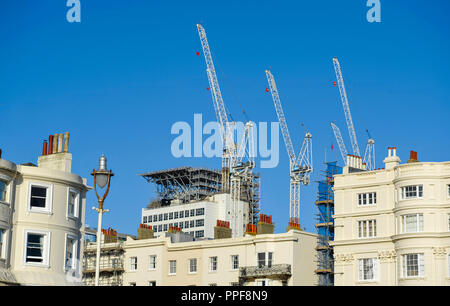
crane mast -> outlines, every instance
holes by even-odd
[[[373,138],[371,136],[368,130],[366,130],[366,131],[368,135],[368,139],[364,156],[363,161],[366,165],[366,169],[370,171],[374,170],[375,168],[375,142]]]
[[[286,121],[279,96],[274,77],[269,70],[266,70],[266,75],[269,85],[278,119],[280,124],[290,163],[290,216],[289,223],[299,227],[300,207],[300,188],[301,184],[308,185],[310,180],[309,179],[310,174],[313,170],[312,165],[312,135],[308,132],[306,132],[300,151],[296,158],[292,143]]]
[[[337,80],[341,99],[343,107],[347,125],[352,146],[353,153],[358,156],[361,156],[358,145],[355,131],[350,110],[346,92],[344,84],[343,77],[340,65],[338,59],[335,57],[333,57],[333,62]]]
[[[220,127],[223,148],[222,161],[222,190],[226,193],[230,192],[230,205],[229,216],[233,237],[243,236],[245,230],[239,226],[243,224],[256,222],[259,209],[259,175],[254,175],[253,170],[255,166],[255,159],[253,132],[254,125],[251,121],[245,124],[243,137],[238,148],[235,139],[235,122],[229,122],[218,81],[205,31],[201,25],[197,24],[198,31],[207,67],[206,71],[211,91],[212,98],[217,120]],[[243,194],[249,206],[247,220],[244,219],[244,207],[242,202],[241,202]]]

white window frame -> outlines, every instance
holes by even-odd
[[[0,192],[0,202],[7,202],[7,198],[9,185],[9,182],[0,178],[0,182],[5,184],[5,188],[3,192]]]
[[[7,245],[6,247],[7,241],[8,229],[0,227],[0,259],[6,259],[6,251]]]
[[[358,260],[358,272],[359,270],[358,277],[358,281],[361,282],[369,282],[378,281],[379,279],[379,273],[380,269],[379,267],[380,263],[378,258],[362,258]],[[367,262],[371,262],[370,263],[372,267],[372,278],[366,278],[366,275],[364,270],[366,261]]]
[[[53,200],[52,202],[53,192],[53,184],[44,183],[40,182],[29,182],[28,187],[27,212],[40,213],[52,214],[52,208]],[[31,193],[32,187],[46,188],[46,193],[45,206],[44,208],[32,207],[31,204]]]
[[[216,256],[212,256],[210,257],[209,258],[209,272],[217,272],[218,270],[218,257]]]
[[[28,266],[44,267],[47,268],[49,267],[50,252],[51,242],[51,232],[47,231],[29,229],[25,229],[24,232],[23,258],[23,265]],[[31,234],[44,235],[44,242],[43,249],[42,253],[43,257],[42,263],[36,262],[27,262],[27,250],[28,238],[28,234]]]
[[[269,268],[273,266],[274,264],[274,253],[272,252],[257,252],[256,261],[256,265],[258,268],[260,267],[259,254],[264,254],[264,265],[261,267],[269,267]],[[270,259],[269,257],[270,254]]]
[[[64,264],[64,271],[68,271],[72,270],[73,271],[77,271],[78,267],[77,263],[78,263],[79,260],[78,255],[78,248],[79,240],[77,236],[68,234],[66,232],[65,237],[65,243]],[[67,266],[67,244],[69,239],[75,240],[74,241],[74,243],[72,247],[72,262],[71,266]]]
[[[424,226],[425,220],[424,222],[424,217],[423,213],[417,213],[413,214],[405,214],[401,216],[401,227],[402,233],[419,233],[424,231]],[[407,231],[406,217],[415,216],[416,218],[416,222],[415,230],[413,231]],[[420,228],[420,223],[421,225],[420,218],[422,218],[422,228]]]
[[[401,197],[399,197],[403,200],[415,199],[419,199],[423,198],[424,189],[422,184],[418,184],[420,185],[414,185],[402,186],[400,192]],[[415,187],[416,196],[407,196],[406,193],[406,188],[410,188],[408,187]],[[419,195],[420,191],[420,190],[421,188],[421,195]],[[414,191],[410,191],[408,192],[412,192]]]
[[[157,255],[149,255],[149,270],[156,270],[157,266]]]
[[[358,223],[358,238],[361,239],[366,239],[373,238],[377,237],[377,232],[376,219],[372,219],[368,220],[359,220]],[[366,235],[364,235],[364,228],[365,230]],[[372,226],[369,225],[372,224]]]
[[[176,275],[176,271],[177,267],[176,268],[177,262],[176,260],[169,260],[169,273],[167,274],[172,275]],[[172,272],[172,267],[174,270],[174,272]],[[174,263],[173,267],[172,264],[172,263]]]
[[[67,217],[70,218],[76,219],[79,218],[79,214],[80,200],[81,195],[80,191],[74,188],[70,187],[68,187],[67,190]],[[74,214],[69,213],[70,197],[71,193],[75,193],[76,195],[76,197],[74,205]]]
[[[376,197],[376,192],[369,192],[367,193],[359,193],[358,196],[358,206],[362,206],[363,207],[368,206],[372,206],[377,204]],[[369,201],[370,199],[370,195],[372,195],[372,200],[371,204]]]
[[[405,278],[421,278],[425,276],[425,268],[424,257],[424,253],[410,253],[406,254],[402,254],[402,277]],[[407,275],[407,256],[409,255],[417,255],[417,267],[418,275]]]
[[[131,257],[130,258],[130,271],[137,271],[138,267],[138,263],[137,256],[133,256]]]
[[[239,270],[239,255],[232,255],[230,256],[231,262],[231,270],[234,271]],[[235,263],[237,263],[237,267],[235,267]],[[236,258],[236,262],[235,260]]]
[[[188,273],[191,274],[196,274],[198,270],[198,262],[197,258],[190,258],[189,261],[189,268]],[[194,270],[191,268],[195,267],[195,270]],[[195,263],[194,265],[192,264]]]

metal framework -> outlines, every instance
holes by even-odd
[[[300,210],[300,188],[301,184],[307,185],[309,184],[310,174],[313,170],[312,153],[312,135],[308,132],[306,132],[300,151],[296,158],[291,139],[284,114],[278,92],[274,77],[269,70],[265,71],[275,108],[279,121],[290,163],[290,221],[292,223],[299,224]]]
[[[222,160],[222,190],[225,192],[230,192],[231,202],[231,226],[235,235],[237,231],[236,225],[243,216],[243,212],[239,211],[238,206],[238,202],[243,199],[243,190],[246,194],[244,198],[249,199],[251,224],[256,222],[259,211],[259,175],[254,175],[253,170],[255,166],[254,157],[253,123],[246,122],[244,135],[238,148],[235,139],[235,126],[234,122],[229,122],[216,73],[210,49],[205,30],[200,24],[196,24],[199,35],[207,68],[206,70],[217,120],[220,126],[223,149]],[[247,158],[247,162],[243,161]]]
[[[220,191],[222,175],[220,171],[203,168],[183,167],[139,174],[150,183],[154,183],[156,187],[157,200],[149,205],[169,205],[171,201],[178,200],[183,203],[187,203],[193,201],[198,201],[203,199]]]
[[[315,272],[318,276],[318,285],[323,286],[332,286],[334,283],[334,267],[333,250],[330,242],[334,240],[334,221],[333,217],[334,213],[334,193],[333,189],[334,183],[333,175],[341,173],[341,169],[336,162],[325,162],[326,168],[323,172],[323,179],[318,182],[318,191],[316,203],[318,213],[316,227],[318,233],[318,237],[316,249],[317,253],[317,267]]]
[[[252,122],[247,122],[246,124],[241,142],[237,149],[237,154],[233,157],[231,165],[231,190],[230,194],[231,200],[231,226],[233,233],[233,237],[236,237],[238,232],[236,224],[242,224],[243,212],[238,209],[239,205],[239,201],[243,200],[249,203],[249,218],[247,222],[252,224],[256,224],[260,208],[260,178],[259,174],[254,174],[253,170],[255,167],[255,151],[254,130],[254,126]]]
[[[217,120],[220,126],[223,150],[222,159],[222,171],[224,174],[222,177],[222,185],[223,191],[228,192],[230,186],[229,179],[229,170],[231,167],[231,160],[235,154],[236,150],[230,123],[229,123],[219,84],[216,73],[210,49],[205,30],[199,23],[197,27],[201,43],[207,67],[206,71],[207,71],[208,80],[210,85],[212,98]]]
[[[124,260],[124,252],[123,245],[120,241],[116,243],[111,243],[106,246],[102,246],[99,266],[100,270],[99,285],[102,286],[123,286]],[[87,245],[84,251],[83,262],[83,271],[82,280],[84,285],[89,286],[94,286],[95,282],[96,256],[96,248],[91,247],[94,245]]]
[[[356,156],[361,156],[358,145],[355,131],[350,110],[346,92],[344,84],[343,77],[340,65],[337,57],[333,57],[333,62],[337,80],[338,85],[341,99],[344,112],[351,143],[352,145],[353,154],[358,155]]]
[[[344,142],[339,128],[335,124],[331,122],[331,125],[337,142],[339,147],[340,151],[344,164],[345,166],[347,162],[347,155],[348,155],[346,147]]]
[[[370,171],[374,170],[375,168],[375,142],[373,138],[371,136],[368,130],[366,130],[366,131],[368,135],[368,139],[364,156],[363,161],[366,165],[366,169]]]

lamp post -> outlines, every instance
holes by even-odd
[[[97,170],[94,169],[91,174],[94,178],[94,188],[96,195],[98,199],[98,207],[93,207],[98,213],[97,243],[96,265],[95,280],[95,286],[99,286],[100,259],[101,245],[102,214],[110,211],[103,208],[103,204],[106,197],[109,191],[110,185],[110,178],[114,175],[111,170],[107,170],[106,163],[106,158],[103,153],[99,160],[99,169]],[[97,191],[97,185],[102,189],[107,185],[106,191],[102,197],[100,197]]]

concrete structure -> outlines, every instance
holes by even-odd
[[[231,209],[231,199],[229,193],[219,193],[207,197],[203,200],[184,203],[183,204],[178,201],[172,201],[171,205],[153,208],[146,208],[142,209],[142,223],[152,226],[155,236],[159,236],[169,230],[170,226],[179,227],[185,232],[190,233],[196,238],[203,238],[214,239],[214,229],[217,220],[231,221],[230,211]],[[249,206],[247,202],[238,201],[238,211],[240,212],[239,227],[237,232],[240,237],[244,236],[245,228],[249,221]]]
[[[395,148],[389,148],[388,155],[384,161],[386,168],[372,171],[353,172],[351,168],[345,166],[341,175],[336,175],[334,180],[335,202],[335,238],[333,243],[335,263],[335,285],[450,285],[450,162],[418,162],[416,153],[412,152],[411,157],[407,164],[401,164]]]
[[[0,276],[0,282],[6,283],[10,282],[22,285],[72,285],[81,283],[81,269],[80,265],[83,233],[84,228],[86,192],[91,188],[87,186],[86,179],[70,172],[72,156],[68,151],[68,133],[66,133],[65,147],[62,143],[64,138],[51,135],[50,140],[51,146],[47,149],[47,142],[44,143],[43,155],[39,157],[37,166],[30,163],[22,165],[18,165],[0,158],[0,176],[2,195],[0,202],[0,221],[2,258],[0,262],[0,269],[7,272],[6,280]],[[56,146],[56,151],[53,151],[55,143],[61,143]],[[8,278],[12,274],[14,278]]]

